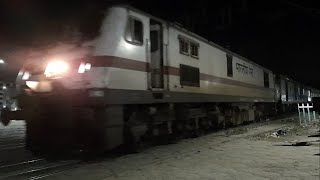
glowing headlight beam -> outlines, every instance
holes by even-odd
[[[48,77],[55,77],[65,74],[69,70],[69,66],[66,62],[62,61],[51,61],[53,62],[49,62],[45,70],[45,73],[44,74]]]

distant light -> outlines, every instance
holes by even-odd
[[[4,90],[8,88],[4,85],[2,88],[3,88]]]
[[[0,59],[0,64],[4,64],[6,62],[2,59]]]

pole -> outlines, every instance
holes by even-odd
[[[306,116],[305,118],[306,113],[305,115],[304,103],[302,103],[303,115],[305,125],[306,123]]]
[[[301,119],[300,106],[298,102],[298,106],[299,120],[301,126]]]
[[[311,121],[310,112],[309,103],[307,103],[307,104],[308,118],[310,124]]]

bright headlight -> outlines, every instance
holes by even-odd
[[[51,61],[53,62],[49,62],[46,68],[44,73],[46,76],[47,77],[51,77],[58,78],[67,73],[69,69],[69,67],[68,63],[67,63],[63,61]]]

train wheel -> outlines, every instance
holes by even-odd
[[[131,126],[127,125],[125,125],[124,128],[124,151],[130,153],[137,153],[142,151],[142,146],[141,142],[138,141],[134,134]]]
[[[208,119],[209,118],[203,118],[201,119],[199,124],[200,128],[204,134],[208,133],[210,130],[210,125],[211,127],[210,122]]]
[[[187,131],[186,133],[185,123],[182,121],[178,121],[178,120],[174,122],[173,123],[172,127],[173,135],[176,141],[182,140],[183,139],[187,137]]]

